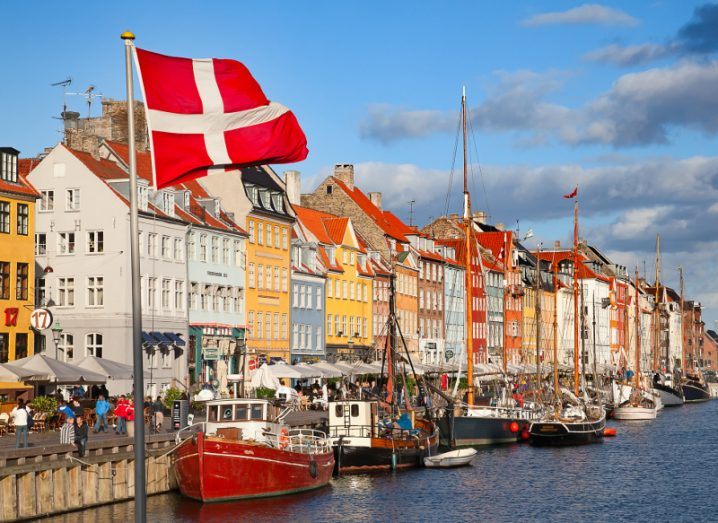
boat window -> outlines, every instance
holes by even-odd
[[[263,409],[261,404],[257,405],[252,405],[251,408],[251,419],[254,420],[259,420],[263,419]]]
[[[227,406],[222,407],[222,420],[225,421],[231,421],[233,418],[233,409],[231,405]]]
[[[247,404],[239,404],[235,406],[235,420],[242,421],[246,421],[248,418],[248,413],[249,409]]]
[[[354,417],[358,417],[359,415],[359,405],[357,404],[352,404],[351,407],[351,416]]]
[[[335,413],[336,417],[342,417],[343,415],[343,409],[342,405],[336,405],[335,408]]]
[[[208,421],[212,422],[216,422],[218,419],[218,411],[219,407],[211,407],[210,409],[209,407],[208,417]]]

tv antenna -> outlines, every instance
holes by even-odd
[[[413,207],[416,201],[417,200],[412,200],[408,202],[410,207],[409,226],[413,226]]]
[[[63,87],[63,116],[67,109],[67,94],[68,96],[67,88],[72,84],[72,78],[68,76],[65,80],[57,82],[51,84],[51,86],[56,87]]]
[[[95,93],[95,85],[90,85],[84,92],[80,93],[79,92],[75,93],[66,93],[72,95],[76,95],[85,97],[88,107],[88,118],[91,117],[91,109],[93,100],[97,98],[103,98],[103,95],[100,93]]]

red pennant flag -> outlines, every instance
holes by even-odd
[[[562,196],[567,199],[571,199],[576,197],[578,192],[578,186],[576,186],[574,190],[570,193],[566,195]]]
[[[144,94],[148,127],[150,135],[153,168],[156,188],[161,188],[207,175],[209,169],[224,169],[272,163],[291,163],[304,160],[308,153],[306,138],[293,113],[282,105],[268,100],[259,85],[245,66],[238,61],[222,59],[192,59],[167,56],[136,48],[137,68]]]

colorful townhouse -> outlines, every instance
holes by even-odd
[[[35,221],[35,204],[40,195],[27,180],[26,175],[30,168],[29,162],[18,158],[20,152],[11,147],[0,147],[0,364],[33,355],[35,351],[35,334],[30,325],[30,316],[35,306],[34,282],[35,274],[34,247]]]
[[[349,218],[335,216],[331,214],[300,206],[293,206],[302,227],[310,233],[309,240],[317,243],[320,256],[326,269],[326,350],[328,359],[368,360],[374,355],[373,341],[372,272],[367,254],[362,248]]]
[[[199,180],[200,185],[211,195],[221,197],[223,208],[233,214],[235,221],[248,233],[246,255],[246,318],[247,328],[246,345],[251,366],[267,361],[291,361],[290,333],[291,285],[290,281],[291,263],[291,234],[295,216],[286,196],[284,181],[268,166],[245,167],[240,171],[229,171],[217,173]]]
[[[437,354],[436,365],[448,365],[453,366],[461,364],[465,369],[466,361],[466,338],[465,327],[466,323],[465,294],[465,270],[463,266],[457,259],[456,250],[452,247],[436,242],[437,250],[445,261],[444,268],[443,288],[444,302],[444,351],[443,358]]]

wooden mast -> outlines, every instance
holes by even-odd
[[[640,323],[640,305],[639,292],[638,273],[638,269],[636,266],[635,277],[635,294],[636,304],[635,308],[636,312],[635,316],[636,340],[636,349],[635,364],[636,368],[635,377],[635,387],[640,389],[640,352],[641,344],[640,340],[641,336]]]
[[[561,394],[558,367],[558,315],[557,310],[558,300],[558,296],[560,288],[557,272],[557,263],[552,262],[552,267],[554,287],[554,302],[553,325],[554,337],[553,341],[554,379],[554,394],[555,398],[561,398]],[[558,413],[559,405],[556,403],[556,416]]]
[[[541,301],[540,292],[541,286],[540,281],[541,275],[540,268],[541,260],[540,256],[541,250],[541,244],[538,245],[538,254],[536,258],[536,265],[535,306],[536,336],[536,360],[537,382],[537,393],[539,393],[541,389],[541,333]]]
[[[574,352],[573,356],[574,362],[574,392],[577,397],[579,396],[579,368],[578,364],[579,352],[579,346],[578,342],[579,332],[579,315],[578,292],[578,200],[576,196],[574,208],[574,224],[573,247],[573,288],[574,322]]]
[[[661,236],[656,233],[656,289],[653,312],[653,370],[658,372],[658,354],[661,349],[661,311],[658,305],[658,278],[661,268]]]
[[[473,338],[472,303],[472,263],[471,265],[472,252],[471,248],[473,232],[471,211],[470,194],[468,189],[467,166],[467,132],[466,101],[465,86],[462,92],[462,119],[463,141],[463,173],[464,207],[465,259],[465,292],[466,298],[465,302],[466,318],[467,376],[467,384],[468,390],[467,403],[472,406],[474,402]],[[481,256],[477,246],[477,256]]]
[[[684,298],[684,288],[683,271],[682,267],[679,267],[680,283],[680,299],[681,321],[681,328],[682,350],[682,370],[685,376],[687,370],[686,351],[685,323]]]
[[[503,323],[502,354],[502,365],[504,374],[507,374],[507,356],[508,358],[507,342],[508,338],[507,333],[507,317],[506,313],[507,309],[508,298],[510,290],[508,266],[509,261],[508,234],[504,232],[503,252],[504,250],[503,262],[504,268],[503,272],[504,280],[503,305]]]

